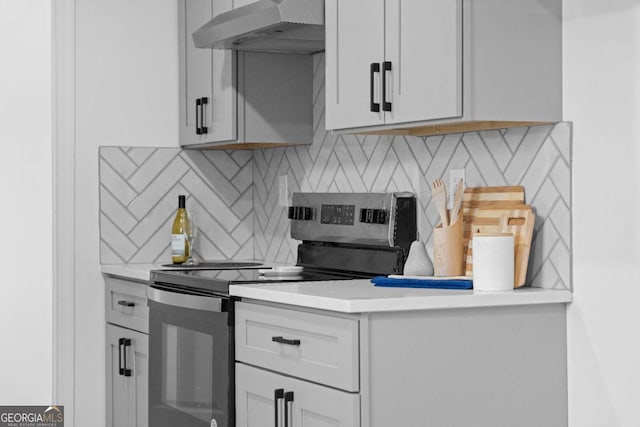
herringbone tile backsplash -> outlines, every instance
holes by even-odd
[[[554,125],[428,137],[334,135],[324,131],[324,95],[323,56],[318,54],[315,58],[314,99],[315,135],[313,145],[250,151],[191,151],[121,147],[102,147],[100,151],[100,195],[101,263],[144,262],[166,262],[170,259],[168,237],[179,194],[188,194],[187,206],[196,210],[201,233],[196,242],[196,253],[202,258],[255,258],[295,264],[297,242],[289,238],[289,224],[284,207],[278,206],[278,176],[287,175],[290,191],[323,192],[410,191],[419,196],[419,236],[432,249],[432,229],[439,217],[431,199],[429,185],[436,177],[447,181],[449,169],[465,169],[467,186],[524,185],[527,203],[534,207],[537,217],[527,282],[530,286],[571,289],[571,126],[568,122]]]
[[[524,185],[527,203],[533,206],[537,215],[528,281],[533,286],[552,288],[571,288],[571,214],[570,125],[564,122],[556,125],[421,138],[333,135],[326,134],[322,144],[317,146],[284,148],[254,151],[255,170],[254,175],[255,193],[254,197],[256,257],[287,262],[295,262],[297,242],[289,238],[285,208],[277,206],[279,175],[287,175],[290,191],[319,192],[374,192],[411,191],[418,195],[420,204],[418,222],[420,235],[432,255],[432,229],[438,222],[439,215],[431,199],[429,183],[438,177],[448,182],[448,170],[453,169],[465,169],[468,186]]]
[[[251,259],[254,255],[253,220],[253,165],[252,154],[246,151],[214,152],[160,148],[100,147],[100,216],[101,260],[102,264],[123,263],[163,263],[171,261],[169,237],[179,194],[187,195],[186,208],[193,213],[199,230],[194,247],[195,254],[202,259]]]

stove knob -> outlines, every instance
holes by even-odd
[[[298,208],[294,206],[290,206],[288,209],[288,218],[291,219],[297,219],[297,216]]]
[[[311,208],[307,207],[303,207],[302,210],[301,217],[297,219],[304,220],[311,220],[312,218],[312,212]]]
[[[370,224],[386,224],[386,211],[382,209],[360,209],[360,222]]]
[[[292,206],[288,208],[288,218],[295,220],[311,220],[311,208],[307,207],[296,206]]]

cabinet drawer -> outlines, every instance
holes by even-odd
[[[325,427],[357,427],[361,426],[360,417],[360,393],[350,393],[296,379],[239,363],[236,363],[236,427],[260,427],[277,425]],[[283,421],[285,409],[289,420],[286,425]],[[283,393],[281,398],[276,396],[276,389]]]
[[[139,331],[144,333],[148,333],[148,312],[146,292],[147,285],[143,283],[112,278],[105,278],[106,292],[106,319],[108,323],[116,324],[121,326]]]
[[[236,304],[235,325],[236,331],[235,348],[237,360],[287,374],[349,391],[359,391],[358,320],[240,302]]]

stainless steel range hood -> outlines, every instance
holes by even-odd
[[[284,53],[304,53],[308,54],[324,51],[324,0],[260,0],[219,15],[193,33],[193,39],[196,47],[250,51],[262,51]]]

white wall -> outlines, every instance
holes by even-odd
[[[105,145],[178,147],[178,97],[177,2],[172,0],[80,0],[76,2],[76,206],[76,343],[75,426],[98,426],[105,421],[105,400],[104,287],[99,265],[98,146]]]
[[[0,234],[2,238],[0,257],[3,261],[0,304],[0,335],[3,344],[0,356],[0,404],[50,404],[52,397],[52,201],[51,74],[51,2],[44,1],[0,0],[0,142],[2,149],[0,160],[0,181],[2,188],[0,195]]]
[[[564,0],[564,119],[574,122],[573,224],[574,248],[574,301],[568,308],[569,398],[570,426],[640,426],[640,254],[640,205],[640,139],[640,3],[636,0]]]

